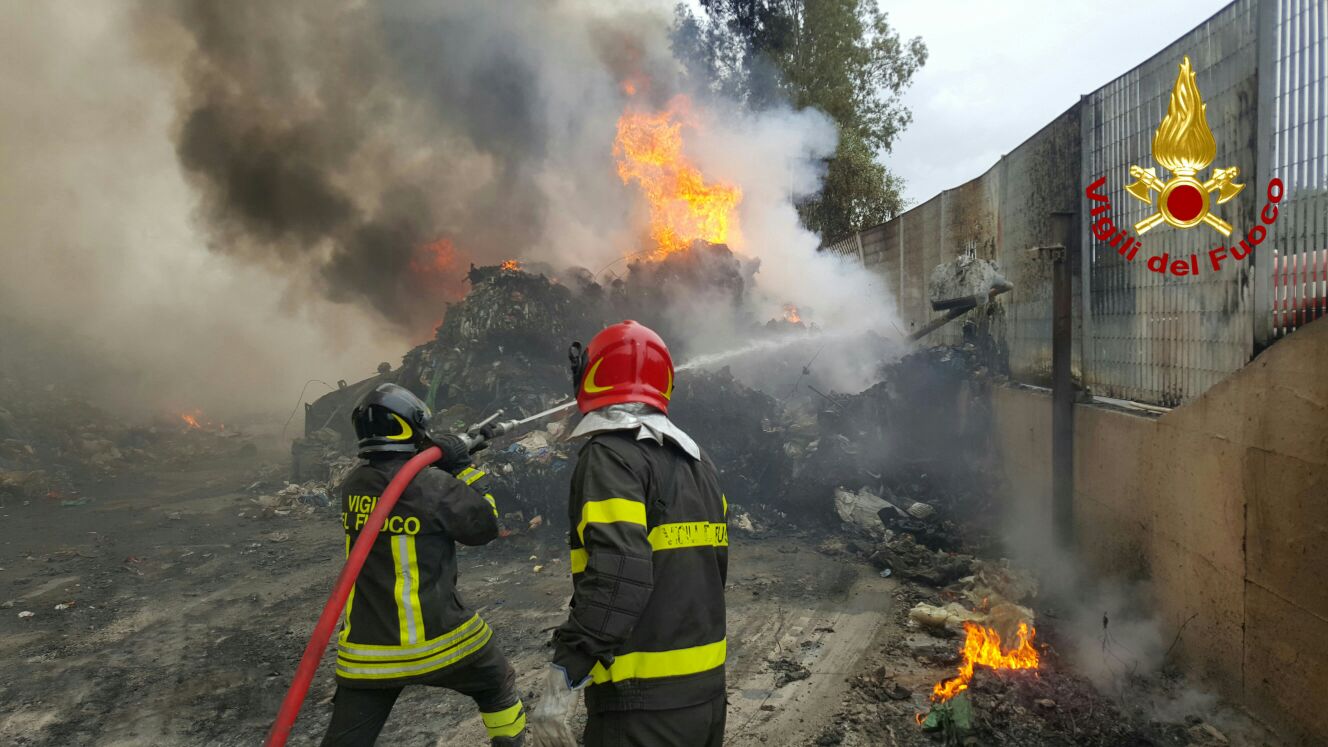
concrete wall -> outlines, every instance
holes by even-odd
[[[1328,744],[1328,582],[1328,380],[1328,322],[1318,321],[1297,331],[1189,404],[1154,418],[1088,405],[1076,406],[1075,507],[1078,553],[1089,569],[1103,575],[1150,579],[1157,616],[1169,631],[1189,622],[1174,655],[1187,671],[1292,739],[1308,744]],[[994,440],[1010,491],[1007,504],[1033,536],[1050,537],[1050,396],[1038,390],[997,388],[991,392]]]

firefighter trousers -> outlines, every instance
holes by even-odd
[[[585,747],[721,747],[725,731],[726,711],[726,696],[722,694],[708,702],[679,709],[654,710],[606,711],[588,716],[585,734]]]
[[[524,709],[515,686],[515,671],[493,640],[454,666],[445,668],[418,682],[423,685],[446,688],[470,697],[475,701],[494,747],[520,747],[524,742]],[[323,747],[369,747],[374,745],[403,687],[375,688],[352,687],[339,683],[335,693],[332,719],[322,742]]]

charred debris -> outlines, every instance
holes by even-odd
[[[471,267],[469,295],[448,307],[433,339],[407,352],[398,368],[383,364],[375,376],[340,388],[305,407],[306,434],[293,445],[294,481],[325,479],[354,450],[348,415],[360,397],[379,383],[393,382],[411,389],[435,409],[435,417],[459,430],[501,409],[505,418],[525,417],[571,398],[566,349],[572,339],[586,340],[606,324],[631,317],[658,329],[670,344],[677,365],[705,351],[689,349],[687,332],[676,323],[676,298],[699,299],[724,305],[749,340],[777,342],[778,354],[763,357],[762,378],[772,383],[765,392],[747,385],[724,364],[679,371],[670,415],[688,432],[705,435],[704,446],[719,468],[738,526],[802,526],[809,520],[829,529],[840,524],[834,501],[836,489],[864,490],[897,502],[929,501],[950,510],[957,500],[965,511],[981,509],[975,463],[963,452],[982,443],[980,416],[968,412],[965,434],[940,425],[955,420],[939,413],[979,367],[965,348],[934,348],[899,357],[890,341],[872,336],[861,343],[869,355],[879,355],[879,383],[858,394],[841,394],[818,387],[816,356],[822,333],[813,322],[747,318],[741,311],[755,268],[720,245],[701,245],[658,261],[631,263],[625,275],[599,283],[586,271],[556,273],[546,268],[505,266]],[[577,447],[567,439],[576,416],[566,416],[499,441],[479,457],[509,490],[508,502],[526,522],[537,515],[561,525],[569,469]],[[939,514],[925,522],[912,517],[890,520],[938,544],[947,521]]]

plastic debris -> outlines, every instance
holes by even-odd
[[[948,700],[934,704],[921,724],[924,731],[938,731],[943,730],[949,733],[961,734],[971,731],[973,718],[972,706],[965,692],[961,692]]]
[[[952,602],[942,607],[936,606],[921,602],[909,611],[909,618],[925,628],[937,629],[946,628],[957,632],[961,630],[964,622],[969,621],[981,623],[987,621],[987,615],[965,609],[962,605]]]
[[[834,490],[835,511],[841,520],[878,533],[884,533],[885,527],[878,515],[881,509],[892,507],[888,503],[866,489],[856,492],[850,491],[841,487]]]

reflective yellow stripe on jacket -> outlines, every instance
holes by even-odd
[[[348,639],[350,633],[351,621],[351,614],[355,596],[355,586],[352,584],[347,600],[344,611],[343,622],[343,627],[340,636],[340,640],[344,641]],[[352,543],[350,535],[348,533],[345,538],[345,556],[348,560],[352,547]]]
[[[650,530],[648,537],[653,551],[668,550],[695,547],[728,547],[727,525],[721,523],[699,522],[682,522],[661,525]],[[571,549],[570,563],[572,574],[583,572],[588,563],[588,551],[583,548]]]
[[[416,548],[415,536],[402,534],[390,536],[392,552],[396,574],[395,593],[401,645],[417,644],[424,636],[424,627],[419,595],[420,578]]]
[[[470,487],[481,478],[488,474],[474,467],[467,467],[457,474],[457,478]],[[495,518],[499,516],[495,499],[491,494],[486,493],[482,495],[492,508]]]
[[[608,682],[619,682],[630,679],[648,679],[696,674],[713,669],[724,664],[726,657],[726,639],[714,643],[677,650],[657,652],[636,652],[617,655],[608,669],[597,663],[591,671],[592,681],[597,684]]]
[[[523,731],[526,723],[526,717],[522,703],[519,699],[516,704],[506,709],[495,712],[481,712],[481,717],[486,729],[487,734],[490,739],[515,737]]]
[[[588,501],[583,505],[581,519],[577,527],[577,536],[584,545],[584,531],[589,523],[626,523],[637,524],[643,527],[647,525],[645,505],[638,501],[621,498],[611,498],[598,501]]]
[[[343,677],[355,679],[387,679],[427,673],[454,664],[483,647],[492,636],[492,630],[477,614],[462,625],[435,638],[413,646],[389,646],[351,643],[343,641],[338,643],[337,672]]]

